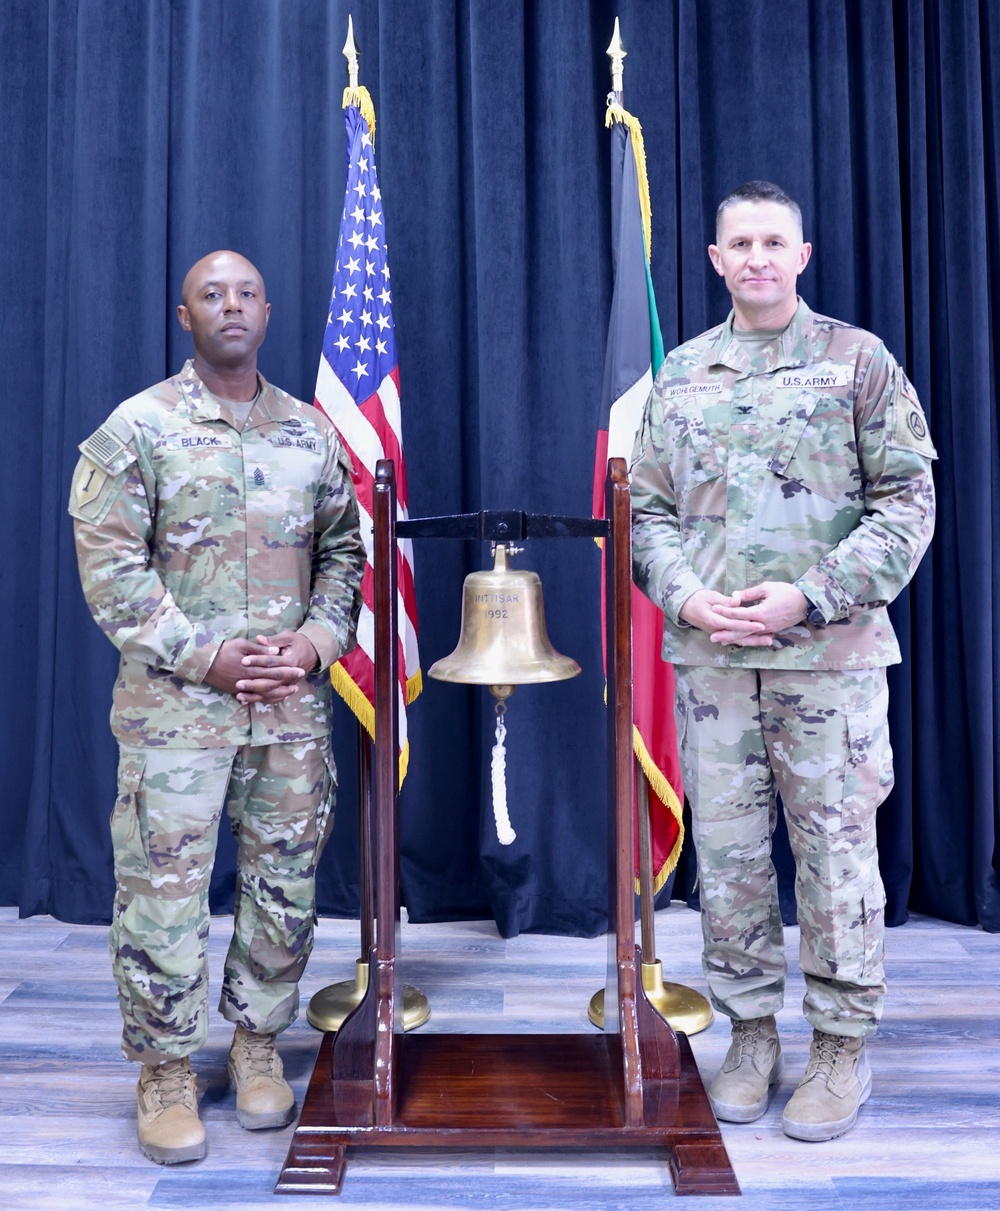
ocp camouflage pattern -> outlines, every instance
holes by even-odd
[[[96,622],[122,652],[111,717],[113,732],[121,744],[185,747],[291,742],[326,734],[330,725],[329,664],[354,646],[364,557],[357,506],[348,466],[334,427],[322,413],[264,382],[245,425],[207,390],[189,361],[179,374],[122,403],[82,446],[70,497],[83,592]],[[224,639],[276,634],[280,630],[301,631],[315,646],[321,663],[292,696],[275,705],[246,706],[203,681]]]
[[[663,658],[675,663],[771,668],[848,669],[898,663],[899,649],[885,607],[910,580],[932,536],[935,515],[931,462],[936,457],[922,409],[909,380],[878,338],[862,329],[813,313],[801,299],[789,327],[755,359],[732,333],[733,318],[672,351],[657,374],[633,453],[631,476],[634,581],[665,613]],[[679,622],[679,612],[690,595],[703,587],[727,594],[771,580],[795,583],[822,613],[826,626],[803,623],[778,634],[772,648],[718,646],[703,632]]]
[[[813,1027],[833,1034],[863,1036],[876,1032],[885,993],[883,951],[885,895],[876,857],[876,810],[893,786],[892,757],[886,720],[888,693],[884,668],[814,673],[809,671],[675,666],[678,731],[685,788],[691,801],[704,941],[703,967],[714,1006],[732,1018],[747,1019],[773,1014],[782,1008],[786,969],[776,875],[771,859],[771,840],[780,793],[796,868],[796,899],[800,929],[800,963],[806,986],[803,1012]]]
[[[110,824],[115,856],[116,894],[109,945],[123,1019],[122,1050],[127,1059],[150,1063],[190,1054],[204,1043],[208,1032],[208,892],[222,807],[226,803],[238,848],[234,934],[227,954],[219,1008],[226,1019],[261,1033],[279,1033],[295,1019],[299,1004],[298,981],[312,948],[315,922],[315,869],[332,826],[336,779],[328,735],[292,744],[210,747],[192,751],[121,746],[117,800]]]

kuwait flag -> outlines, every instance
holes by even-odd
[[[650,222],[649,198],[641,126],[621,105],[611,104],[606,115],[612,141],[612,239],[614,286],[608,335],[600,421],[597,432],[593,495],[593,516],[604,517],[604,490],[608,458],[621,457],[628,464],[655,373],[663,360],[663,348],[649,266]],[[661,659],[663,614],[633,585],[632,614],[634,750],[649,785],[654,888],[658,892],[677,863],[683,838],[682,809],[683,794],[674,715],[674,681],[672,667]]]

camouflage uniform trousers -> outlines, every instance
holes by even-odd
[[[678,731],[685,788],[692,805],[693,835],[697,851],[704,946],[703,965],[714,1006],[732,1018],[745,1019],[774,1014],[783,1004],[786,964],[771,841],[780,793],[796,868],[795,890],[800,928],[800,961],[806,984],[803,1012],[815,1029],[862,1038],[876,1031],[884,997],[884,890],[878,868],[875,825],[876,810],[893,785],[892,758],[886,719],[888,696],[885,670],[812,671],[675,666]]]
[[[124,1022],[122,1048],[126,1058],[142,1062],[187,1056],[204,1044],[208,1029],[208,893],[223,805],[227,807],[238,850],[234,930],[225,964],[219,1011],[229,1020],[258,1032],[279,1033],[294,1021],[299,1007],[298,983],[312,947],[315,919],[315,870],[332,822],[336,777],[328,736],[288,744],[190,749],[120,747],[117,801],[111,822],[116,878],[116,896],[109,944]]]

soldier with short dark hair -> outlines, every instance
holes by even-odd
[[[908,583],[930,541],[934,523],[933,448],[914,388],[877,336],[812,312],[796,293],[797,280],[810,258],[797,204],[775,184],[753,181],[739,187],[720,204],[710,258],[733,298],[728,320],[669,353],[655,380],[635,447],[631,477],[635,582],[665,613],[663,657],[675,666],[681,760],[697,852],[706,977],[714,1006],[732,1019],[733,1043],[708,1093],[718,1118],[749,1123],[764,1114],[782,1065],[774,1014],[783,1004],[786,967],[771,841],[779,792],[794,856],[806,1017],[815,1030],[805,1076],[783,1111],[783,1129],[795,1138],[822,1141],[849,1131],[871,1090],[871,1073],[863,1042],[876,1031],[883,1005],[884,893],[876,857],[875,813],[893,785],[885,667],[901,659],[886,607]]]
[[[123,1020],[123,1054],[142,1065],[137,1091],[139,1144],[145,1154],[161,1164],[200,1159],[207,1149],[189,1057],[207,1038],[209,886],[221,813],[226,806],[238,844],[236,908],[219,1009],[236,1028],[228,1065],[240,1124],[249,1129],[285,1126],[294,1115],[294,1096],[284,1077],[274,1038],[298,1015],[298,983],[313,943],[316,865],[331,827],[336,777],[330,742],[330,664],[355,645],[364,552],[349,466],[333,426],[323,414],[268,384],[255,368],[270,312],[260,274],[242,255],[218,251],[197,262],[185,277],[178,319],[193,336],[194,356],[177,375],[123,402],[82,446],[70,496],[81,581],[96,622],[122,652],[110,719],[120,750],[117,800],[111,822],[116,888],[110,946]]]

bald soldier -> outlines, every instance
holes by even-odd
[[[274,1040],[298,1015],[298,983],[311,949],[315,916],[315,870],[332,822],[336,774],[330,746],[330,664],[354,646],[364,554],[350,473],[335,430],[323,414],[265,382],[255,365],[271,311],[260,274],[245,257],[223,250],[199,260],[186,275],[177,316],[193,339],[194,356],[177,375],[123,402],[82,446],[69,497],[83,590],[94,619],[121,652],[110,723],[120,749],[117,799],[111,821],[116,887],[110,948],[123,1020],[123,1053],[142,1066],[137,1091],[139,1145],[148,1158],[165,1164],[200,1159],[207,1151],[190,1057],[207,1039],[209,884],[221,815],[225,806],[238,844],[236,908],[219,1009],[236,1028],[228,1066],[239,1123],[249,1129],[285,1126],[294,1115],[294,1096],[284,1077]]]
[[[795,290],[811,255],[796,202],[771,182],[753,181],[738,188],[719,205],[711,262],[732,295],[728,320],[671,352],[656,377],[636,446],[631,477],[634,577],[665,614],[663,658],[675,664],[681,759],[697,852],[706,977],[714,1006],[732,1019],[732,1044],[708,1092],[718,1118],[749,1123],[764,1114],[782,1067],[775,1015],[783,1003],[786,966],[771,844],[779,792],[794,856],[805,1015],[814,1031],[806,1071],[782,1114],[785,1133],[810,1142],[830,1139],[851,1129],[872,1087],[865,1040],[875,1032],[882,1012],[884,895],[876,853],[875,814],[894,781],[887,725],[886,667],[901,658],[886,608],[912,577],[932,535],[935,512],[930,462],[936,457],[918,399],[904,373],[877,336],[811,311]]]

